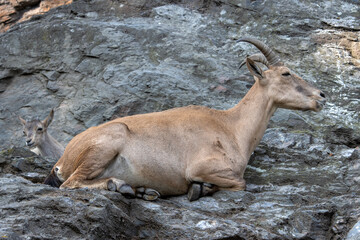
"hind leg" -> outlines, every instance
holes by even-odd
[[[131,187],[131,186],[127,184],[122,180],[121,180],[114,178],[97,179],[91,180],[77,180],[71,179],[73,180],[68,181],[70,178],[68,180],[63,183],[60,187],[60,189],[71,188],[84,188],[101,189],[120,192],[123,195],[128,198],[134,198],[135,196],[135,192]]]
[[[68,188],[86,188],[103,189],[111,191],[116,191],[120,193],[127,198],[133,198],[137,197],[149,201],[153,201],[160,197],[160,193],[153,189],[147,188],[142,187],[134,189],[123,181],[115,178],[105,178],[107,179],[85,180],[81,181],[73,182],[71,187],[68,185],[64,185],[60,186],[61,189]]]
[[[97,179],[101,178],[102,174],[107,170],[116,159],[124,147],[126,139],[128,138],[129,130],[126,124],[113,122],[110,122],[99,126],[91,128],[74,137],[67,146],[63,155],[55,165],[52,171],[55,172],[56,176],[63,182],[62,187],[67,188],[92,187],[97,188],[105,188],[106,184],[104,181],[98,181]],[[113,176],[105,176],[102,178],[111,177]]]
[[[111,191],[116,191],[120,193],[127,198],[133,198],[137,197],[149,201],[153,201],[160,197],[160,194],[156,190],[148,188],[142,188],[144,187],[134,189],[129,185],[122,180],[115,178],[107,178],[103,179],[87,180],[82,180],[72,181],[71,186],[65,183],[59,187],[62,189],[67,188],[84,188],[103,189]]]
[[[160,195],[158,192],[152,189],[144,188],[133,188],[124,181],[113,177],[103,178],[98,178],[106,169],[113,160],[115,156],[110,155],[106,158],[104,153],[104,159],[110,159],[111,160],[93,161],[84,161],[76,170],[59,188],[88,188],[103,189],[113,191],[117,191],[126,197],[131,198],[138,197],[148,201],[156,200]],[[87,155],[91,155],[90,153]]]

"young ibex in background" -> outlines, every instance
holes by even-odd
[[[64,151],[64,147],[48,133],[47,129],[51,122],[53,118],[54,114],[54,110],[51,110],[50,114],[43,120],[36,119],[27,121],[20,117],[19,118],[23,126],[23,132],[26,137],[26,145],[32,149],[30,150],[39,155],[45,157],[49,157],[53,158],[57,160],[61,157]]]
[[[83,187],[116,190],[125,195],[152,200],[159,196],[187,194],[190,201],[213,193],[219,190],[227,190],[236,191],[245,189],[245,181],[243,177],[249,158],[264,134],[270,118],[278,108],[320,111],[325,103],[325,97],[324,93],[310,85],[284,65],[269,47],[260,41],[250,38],[238,40],[255,45],[264,55],[254,55],[246,58],[246,66],[255,79],[255,83],[243,99],[233,108],[226,110],[216,110],[201,106],[190,106],[152,113],[123,117],[98,126],[92,127],[73,138],[66,148],[64,154],[55,165],[45,181],[46,184],[62,188],[79,188]],[[255,62],[260,62],[268,66],[268,70],[264,71]]]

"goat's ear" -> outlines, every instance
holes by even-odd
[[[250,58],[246,58],[246,65],[249,70],[251,74],[259,79],[261,79],[265,76],[263,76],[263,72],[261,68],[251,59]]]
[[[18,117],[24,127],[26,124],[26,120],[25,120],[19,116]]]
[[[53,119],[54,113],[54,109],[52,109],[50,113],[42,122],[46,128],[49,126]]]

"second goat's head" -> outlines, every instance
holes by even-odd
[[[51,122],[53,118],[54,114],[54,110],[52,109],[49,115],[43,120],[35,119],[27,121],[20,117],[19,118],[23,126],[23,132],[26,139],[26,145],[30,147],[35,147],[41,144],[41,143],[44,139],[47,132],[47,129]]]

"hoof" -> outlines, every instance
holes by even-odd
[[[137,188],[136,189],[136,193],[143,194],[145,193],[145,188],[143,187],[139,187]]]
[[[143,187],[139,187],[137,188],[136,189],[136,197],[139,198],[143,198],[143,196],[145,192],[145,188]]]
[[[109,191],[116,191],[117,190],[117,186],[115,182],[113,180],[109,180],[107,183],[107,187]]]
[[[130,185],[125,184],[123,185],[119,188],[119,191],[124,197],[129,198],[135,198],[135,193],[133,189],[132,189]]]
[[[201,196],[202,188],[201,184],[197,183],[193,183],[190,187],[188,191],[188,192],[187,196],[189,201],[191,201],[198,200],[200,197]]]
[[[146,189],[145,192],[142,197],[143,199],[149,201],[153,201],[160,197],[160,193],[155,190],[151,189]]]
[[[202,191],[201,196],[205,196],[212,195],[216,190],[217,192],[217,186],[216,188],[213,184],[207,183],[202,183]]]

